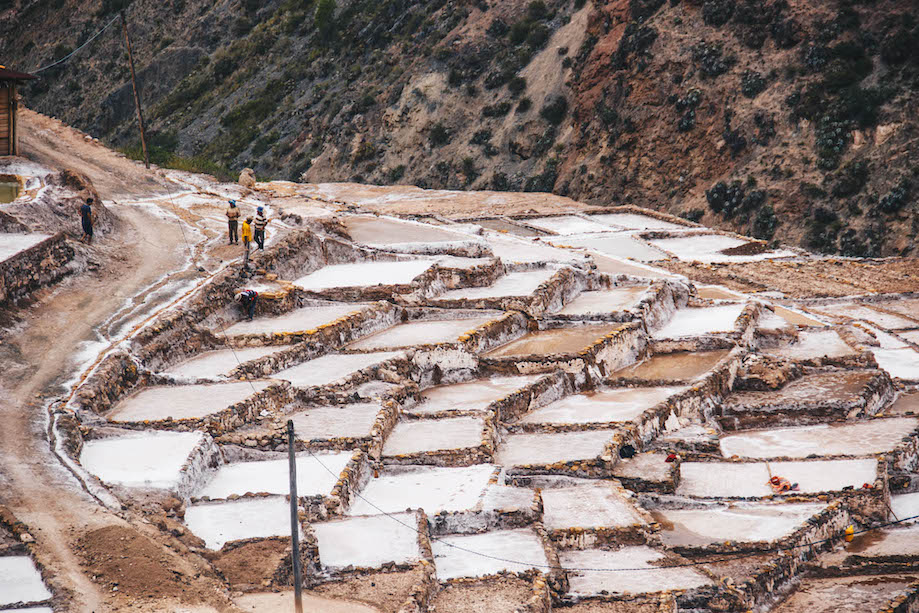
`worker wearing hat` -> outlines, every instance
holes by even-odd
[[[229,241],[229,245],[238,244],[239,240],[238,231],[238,220],[240,216],[240,210],[237,208],[235,199],[228,200],[229,206],[226,211],[226,215],[228,219]]]
[[[264,249],[265,235],[265,229],[270,220],[264,215],[264,207],[260,206],[257,209],[257,214],[254,221],[254,239],[260,250]]]

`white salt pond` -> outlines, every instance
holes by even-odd
[[[194,534],[203,540],[209,549],[218,550],[228,542],[236,540],[290,535],[290,507],[288,501],[282,496],[266,497],[215,503],[205,503],[188,506],[185,515],[185,523]]]
[[[46,239],[50,238],[50,235],[37,233],[26,234],[4,233],[0,233],[0,262],[8,259],[36,245]]]
[[[671,396],[686,389],[685,387],[649,387],[645,388],[622,388],[604,389],[568,396],[528,414],[521,419],[519,423],[581,424],[619,422],[631,421],[639,416],[645,411],[665,401]]]
[[[582,293],[557,313],[561,315],[581,315],[604,314],[622,311],[635,306],[648,293],[648,286],[636,286],[634,287],[624,287],[601,291],[588,291]]]
[[[212,379],[225,376],[240,365],[250,361],[258,359],[289,348],[289,346],[262,346],[236,349],[229,348],[205,352],[171,367],[164,371],[164,374],[179,378],[185,378],[189,379],[204,378]]]
[[[651,246],[639,239],[624,233],[609,233],[605,234],[590,234],[553,238],[549,242],[555,246],[562,247],[586,248],[610,256],[631,259],[643,262],[657,261],[667,258],[667,254]]]
[[[556,269],[549,268],[537,270],[518,272],[507,274],[497,279],[495,283],[490,286],[482,287],[470,287],[446,291],[436,297],[435,301],[457,300],[462,299],[473,300],[495,298],[529,296],[543,283],[547,281],[557,273]]]
[[[427,414],[443,411],[484,411],[491,404],[537,381],[542,376],[499,377],[456,384],[433,387],[421,392],[419,403],[408,409],[408,413]]]
[[[323,356],[275,373],[271,378],[289,381],[293,385],[297,387],[307,387],[328,385],[338,382],[347,377],[362,370],[379,364],[390,359],[404,355],[401,351],[355,354],[332,354]]]
[[[426,452],[477,447],[481,445],[486,424],[483,419],[468,417],[458,417],[445,419],[416,419],[400,421],[386,439],[383,449],[383,456],[393,456]]]
[[[736,321],[744,307],[742,303],[709,307],[695,308],[686,308],[678,310],[670,321],[654,333],[654,338],[658,339],[677,338],[710,334],[733,332]]]
[[[713,505],[704,509],[659,510],[652,513],[664,528],[660,535],[665,545],[694,547],[729,541],[742,543],[751,542],[771,542],[789,535],[802,526],[807,520],[826,508],[826,504],[753,504],[741,503],[734,505]]]
[[[805,360],[826,357],[840,357],[855,354],[855,350],[842,340],[836,330],[827,330],[801,331],[798,335],[797,341],[779,346],[775,348],[764,350],[764,353],[794,360],[798,359]]]
[[[380,285],[395,285],[408,284],[428,270],[435,262],[431,260],[408,260],[406,261],[370,261],[326,266],[294,281],[294,284],[308,291],[318,291],[346,287],[366,287]]]
[[[770,458],[781,457],[804,458],[813,454],[821,456],[846,455],[873,455],[891,450],[906,436],[919,426],[919,420],[912,418],[888,418],[853,423],[829,424],[743,432],[722,437],[720,443],[722,454],[726,457],[736,456],[752,458]]]
[[[152,431],[127,436],[85,441],[81,451],[80,462],[85,469],[106,483],[134,487],[175,490],[183,480],[182,469],[197,447],[205,441],[205,435],[199,432],[162,432]]]
[[[402,513],[389,516],[381,515],[361,517],[353,517],[340,520],[310,524],[318,540],[320,562],[325,569],[339,570],[351,566],[358,568],[379,568],[388,563],[404,564],[418,561],[422,558],[416,529],[416,515],[409,513]],[[410,527],[401,526],[397,521]]]
[[[739,247],[754,242],[748,239],[715,234],[697,234],[680,237],[648,240],[651,244],[674,255],[681,260],[707,263],[726,262],[746,262],[795,256],[795,252],[788,250],[777,250],[747,255],[734,255],[722,253],[722,251]]]
[[[363,338],[348,345],[348,349],[357,350],[377,350],[391,348],[401,348],[425,344],[454,343],[458,342],[459,337],[472,330],[493,320],[493,316],[466,319],[446,320],[429,320],[415,321],[401,324]]]
[[[349,515],[375,515],[382,512],[393,513],[411,509],[424,509],[429,517],[441,511],[461,511],[473,508],[487,489],[489,481],[495,469],[493,465],[484,464],[461,468],[447,467],[389,467],[377,478],[371,478],[360,492],[361,497],[354,500],[348,512]]]
[[[866,321],[885,329],[894,329],[915,328],[919,325],[916,321],[892,314],[879,311],[867,306],[855,303],[844,303],[809,307],[809,309],[822,313],[846,318]]]
[[[898,349],[873,349],[872,352],[879,366],[890,374],[891,377],[912,381],[919,380],[919,353],[910,348],[902,348]]]
[[[544,513],[543,523],[548,530],[562,530],[572,528],[620,528],[645,524],[644,520],[630,503],[614,491],[609,482],[595,482],[589,481],[573,487],[555,488],[546,488],[541,491],[543,501]]]
[[[663,559],[665,555],[646,546],[631,546],[612,551],[604,550],[565,550],[559,552],[560,563],[568,572],[570,594],[585,597],[600,595],[602,593],[628,593],[637,594],[659,592],[667,590],[684,590],[710,585],[713,580],[691,568],[658,568],[654,563]],[[633,569],[631,568],[650,569],[632,572],[606,572],[578,569]]]
[[[521,222],[534,227],[561,235],[568,235],[586,233],[609,232],[611,228],[606,224],[575,216],[570,215],[568,216],[546,217],[540,218],[520,220]]]
[[[482,534],[440,537],[432,542],[437,577],[440,581],[468,577],[481,577],[495,575],[504,571],[515,573],[522,573],[534,568],[544,570],[548,563],[542,543],[537,534],[531,529],[518,529],[487,532]],[[484,554],[491,557],[485,557],[476,553]]]
[[[473,240],[471,236],[431,225],[413,221],[382,217],[351,215],[341,218],[342,223],[353,241],[367,245],[394,245],[410,243],[431,243],[454,242],[466,240]]]
[[[626,275],[643,278],[674,278],[677,276],[665,270],[633,262],[627,262],[622,259],[611,257],[590,252],[590,255],[599,272],[613,276]]]
[[[891,495],[891,509],[897,518],[902,519],[919,516],[919,493],[910,493],[906,494]],[[911,523],[918,522],[915,518]]]
[[[223,410],[252,396],[268,387],[273,382],[267,381],[245,381],[228,383],[193,385],[159,386],[147,388],[120,401],[108,416],[111,421],[116,422],[171,419],[199,419]]]
[[[690,227],[639,214],[629,213],[614,213],[612,214],[596,214],[588,216],[592,219],[598,222],[621,228],[635,230],[686,230]]]
[[[298,440],[306,441],[315,440],[326,440],[342,438],[359,438],[368,437],[381,409],[380,403],[355,403],[351,404],[311,407],[290,415],[289,419],[293,421],[295,430]]]
[[[52,594],[44,584],[41,575],[30,557],[26,556],[0,556],[0,605],[5,605],[17,603],[38,603],[52,598]]]
[[[486,241],[495,256],[508,263],[562,262],[584,262],[586,258],[581,254],[562,249],[555,248],[543,243],[537,243],[524,239],[500,235],[488,232]]]
[[[496,463],[507,466],[542,465],[560,462],[597,459],[604,453],[605,447],[612,439],[614,431],[610,430],[572,432],[545,434],[510,434],[499,447],[496,456]]]
[[[231,463],[220,466],[210,477],[206,485],[195,495],[215,499],[227,498],[233,495],[241,496],[248,493],[264,493],[282,495],[289,494],[289,486],[288,459],[284,459]],[[329,495],[342,471],[351,459],[351,451],[325,454],[303,455],[296,458],[297,480],[297,496]]]
[[[798,493],[818,493],[832,491],[841,491],[844,487],[852,486],[858,489],[865,483],[874,484],[877,477],[877,459],[864,459],[816,461],[755,463],[688,462],[680,464],[681,478],[676,494],[715,498],[740,497],[757,497],[773,495],[773,490],[767,483],[771,476],[779,476],[799,485]]]
[[[240,321],[227,328],[222,332],[229,336],[234,336],[256,334],[272,334],[304,332],[332,322],[350,314],[366,310],[367,306],[356,304],[341,304],[317,307],[303,307],[278,316],[270,317],[259,317],[249,321]]]

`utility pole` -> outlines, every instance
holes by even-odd
[[[140,95],[136,81],[135,69],[131,45],[129,38],[126,19],[124,9],[120,14],[125,42],[129,61],[134,98],[139,126],[140,136],[144,157],[145,167],[149,169],[150,165],[147,147],[145,140],[145,134]]]
[[[301,574],[301,565],[299,541],[299,526],[295,447],[294,425],[292,420],[288,420],[287,427],[289,450],[290,505],[291,525],[292,559],[295,603],[295,613],[303,613]]]

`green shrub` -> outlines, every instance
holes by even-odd
[[[850,161],[836,174],[834,183],[832,189],[833,196],[842,198],[852,196],[858,194],[864,187],[867,183],[869,177],[870,169],[868,163],[864,161]]]
[[[511,102],[507,101],[503,101],[492,105],[485,106],[482,111],[482,116],[486,118],[500,117],[506,115],[510,110],[512,106]]]
[[[556,95],[547,102],[540,111],[540,116],[553,125],[559,125],[564,119],[568,110],[568,104],[566,98],[562,95]]]
[[[760,73],[748,70],[743,73],[741,80],[741,92],[746,97],[752,99],[759,95],[766,87],[766,82]]]
[[[526,90],[526,80],[524,77],[516,76],[509,81],[508,86],[508,90],[513,96],[517,96]]]
[[[733,14],[735,6],[734,0],[706,0],[702,6],[702,13],[703,21],[707,24],[714,27],[720,27],[726,24],[731,18]]]
[[[431,125],[429,129],[429,141],[433,147],[437,147],[442,146],[450,142],[452,136],[450,131],[442,122],[438,122]]]

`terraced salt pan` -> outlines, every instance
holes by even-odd
[[[636,525],[643,525],[645,522],[630,503],[615,492],[609,482],[588,482],[572,487],[543,489],[541,493],[543,501],[544,513],[543,523],[548,530],[562,530],[576,527],[583,528],[621,528]]]
[[[898,527],[876,530],[857,536],[853,542],[847,546],[847,553],[865,557],[900,556],[919,556],[919,524],[908,524],[907,527]]]
[[[44,584],[41,575],[30,557],[26,556],[0,556],[0,605],[7,605],[17,603],[38,603],[52,598],[52,594]]]
[[[907,380],[919,380],[919,353],[910,348],[903,348],[899,349],[873,349],[872,352],[879,366],[890,374],[891,377]]]
[[[523,237],[528,237],[543,236],[547,233],[535,229],[527,228],[503,219],[487,219],[474,221],[476,224],[484,228]]]
[[[735,300],[742,299],[745,297],[742,293],[731,290],[722,286],[712,285],[702,286],[697,287],[697,295],[699,298],[713,300]]]
[[[399,422],[386,440],[383,449],[384,456],[393,456],[405,454],[477,447],[482,444],[483,433],[485,426],[484,420],[471,417],[456,417],[458,418],[408,420]]]
[[[447,291],[437,296],[435,300],[453,300],[466,299],[470,300],[508,297],[529,296],[543,283],[549,280],[557,271],[552,268],[512,273],[500,277],[492,286],[480,287],[471,287],[452,290]]]
[[[524,223],[560,235],[569,235],[585,233],[610,232],[610,226],[602,223],[597,223],[588,219],[575,216],[559,216],[557,217],[549,217],[520,220]]]
[[[193,379],[202,378],[214,379],[225,376],[240,365],[249,361],[258,359],[289,348],[289,346],[264,346],[235,349],[223,349],[205,352],[173,366],[166,370],[164,374],[179,378]]]
[[[404,355],[398,351],[357,354],[331,354],[308,361],[274,374],[271,378],[289,381],[293,386],[302,387],[322,386],[335,383],[359,371],[379,364],[387,360]]]
[[[771,476],[780,476],[799,485],[798,493],[817,493],[831,491],[840,491],[848,485],[858,489],[865,483],[873,484],[877,476],[877,459],[838,460],[802,462],[738,463],[702,462],[683,462],[680,467],[682,477],[676,494],[715,498],[734,497],[757,497],[773,495],[773,490],[767,483]]]
[[[303,307],[275,317],[263,317],[257,318],[252,321],[239,321],[226,329],[222,332],[229,336],[256,334],[296,333],[314,329],[350,314],[366,310],[367,306],[356,304],[342,304],[318,307]]]
[[[670,510],[662,509],[652,513],[664,528],[660,535],[665,545],[695,547],[728,541],[743,543],[748,542],[771,542],[789,535],[802,526],[807,520],[826,508],[826,504],[755,504],[742,503],[734,505],[716,505],[703,509]]]
[[[798,335],[797,341],[762,351],[767,354],[794,360],[806,360],[824,357],[839,357],[856,354],[855,350],[842,340],[836,330],[827,330],[801,331]]]
[[[325,569],[343,569],[350,566],[358,568],[378,568],[388,563],[405,564],[418,561],[422,558],[418,538],[418,534],[415,530],[416,520],[415,515],[410,513],[401,513],[390,516],[381,515],[361,517],[353,517],[340,520],[310,524],[318,540],[320,562]]]
[[[174,419],[199,419],[223,410],[250,397],[271,385],[271,381],[246,381],[241,382],[195,385],[161,386],[147,388],[119,402],[108,416],[111,421],[118,422],[152,420],[160,420],[170,417]]]
[[[602,255],[591,252],[590,255],[599,272],[613,276],[623,275],[627,275],[644,278],[675,278],[676,276],[662,269],[652,267],[638,264],[634,262],[627,262],[623,260]]]
[[[11,613],[15,611],[15,613],[55,613],[51,607],[26,607],[28,608],[6,609],[1,610],[5,613]]]
[[[492,358],[528,356],[532,355],[565,354],[576,353],[586,349],[603,337],[621,328],[622,324],[579,326],[535,331],[486,353],[485,355]]]
[[[27,234],[5,233],[0,233],[0,261],[6,260],[28,249],[49,238],[51,235],[36,233]]]
[[[421,392],[420,402],[407,411],[420,414],[449,410],[466,411],[483,411],[492,403],[513,393],[538,380],[541,376],[507,377],[500,377],[450,385],[437,386]]]
[[[821,313],[859,320],[863,320],[876,325],[884,329],[892,329],[915,328],[919,326],[919,322],[899,316],[879,311],[864,305],[853,303],[845,303],[810,307],[810,309]]]
[[[345,287],[366,287],[380,285],[397,285],[408,284],[428,270],[435,262],[431,260],[408,260],[406,261],[371,261],[327,266],[296,280],[294,284],[308,291],[317,291]]]
[[[307,441],[314,440],[325,440],[341,438],[360,438],[369,436],[381,407],[379,403],[356,403],[352,404],[312,407],[288,416],[294,423],[295,432],[299,440]]]
[[[348,511],[349,515],[375,515],[382,512],[391,513],[412,509],[424,509],[429,517],[441,511],[461,511],[473,508],[486,490],[496,466],[485,464],[466,467],[389,467],[377,478],[371,478],[360,492],[361,497],[355,500]]]
[[[188,506],[185,515],[185,523],[194,534],[204,540],[208,549],[219,550],[227,542],[244,539],[291,535],[289,502],[282,495],[216,503],[206,503]]]
[[[593,460],[603,455],[606,444],[612,440],[614,431],[608,430],[572,432],[547,434],[510,434],[500,446],[496,455],[496,464],[508,466],[541,465],[580,460]]]
[[[883,453],[892,449],[919,425],[919,420],[912,418],[893,418],[872,420],[855,423],[831,424],[743,432],[722,437],[720,444],[722,454],[726,457],[736,456],[752,458],[766,458],[783,457],[804,458],[813,454],[821,456],[846,455],[869,455]]]
[[[164,432],[152,431],[134,435],[86,441],[81,449],[80,462],[85,469],[106,483],[134,487],[174,490],[182,480],[181,470],[199,444],[205,440],[201,432]]]
[[[636,230],[684,230],[689,229],[689,227],[662,220],[653,217],[631,213],[614,213],[612,214],[600,214],[590,215],[590,218],[598,222],[621,228]]]
[[[907,592],[915,580],[914,576],[888,576],[871,575],[867,576],[849,576],[833,578],[804,578],[797,587],[796,591],[774,609],[773,613],[860,613],[889,610],[885,608],[891,600]]]
[[[536,243],[523,239],[488,233],[485,241],[495,256],[507,263],[561,262],[568,263],[585,262],[586,258],[581,254],[562,249],[555,248],[543,243]]]
[[[580,424],[619,422],[631,421],[641,415],[644,411],[661,403],[671,396],[683,391],[686,387],[648,387],[646,388],[625,388],[605,389],[567,396],[553,403],[538,409],[524,416],[519,423]]]
[[[891,509],[894,515],[901,520],[907,518],[919,516],[919,493],[911,493],[905,494],[891,495]],[[915,523],[918,521],[914,519],[911,523]]]
[[[367,245],[391,245],[409,243],[431,243],[456,242],[473,239],[470,235],[454,232],[427,224],[403,220],[370,216],[347,216],[340,219],[353,241]]]
[[[624,287],[603,291],[590,291],[581,293],[577,298],[562,308],[558,313],[562,315],[579,315],[606,314],[621,311],[635,306],[648,291],[648,286],[637,286],[635,287]]]
[[[795,310],[789,309],[777,305],[773,306],[775,314],[776,314],[783,318],[791,324],[796,326],[809,327],[824,327],[826,324],[820,321]]]
[[[665,354],[657,354],[643,361],[613,373],[611,379],[623,378],[653,381],[676,381],[691,380],[709,372],[724,358],[729,354],[729,349],[703,352],[680,352]]]
[[[441,581],[466,577],[480,577],[494,575],[504,571],[515,573],[522,573],[532,568],[545,569],[548,563],[541,541],[536,533],[529,529],[495,531],[472,535],[442,537],[432,542],[437,578]]]
[[[559,237],[548,241],[552,244],[559,247],[569,247],[590,249],[605,255],[635,260],[642,262],[648,262],[666,259],[667,255],[663,252],[634,237],[624,233],[609,233],[607,234],[590,234]]]
[[[446,320],[427,320],[404,323],[363,338],[351,343],[347,348],[355,350],[376,350],[390,348],[401,348],[425,344],[456,343],[460,336],[494,319],[493,316],[466,319]]]
[[[197,497],[209,497],[213,499],[227,498],[232,495],[243,495],[247,493],[265,493],[281,495],[289,494],[289,486],[288,459],[232,463],[221,466],[211,477],[205,486],[197,493]],[[342,471],[350,460],[351,452],[340,452],[327,454],[303,455],[296,458],[298,496],[329,495]]]
[[[659,592],[667,590],[685,590],[710,585],[713,580],[691,568],[658,568],[652,563],[664,559],[664,554],[645,546],[632,546],[613,551],[601,550],[568,550],[558,552],[562,567],[568,569],[569,594],[585,597],[599,595],[603,593],[626,593],[637,594]],[[633,569],[631,568],[654,569],[631,572],[606,572],[580,569]]]
[[[720,252],[748,244],[750,240],[723,235],[711,234],[704,234],[672,238],[654,239],[648,240],[651,244],[674,255],[681,260],[707,263],[734,262],[747,262],[786,257],[792,257],[796,255],[792,250],[776,250],[750,255],[729,255]]]
[[[654,333],[654,338],[658,339],[677,338],[710,334],[733,332],[736,321],[744,307],[742,303],[709,307],[695,308],[687,308],[678,310],[670,321]]]

